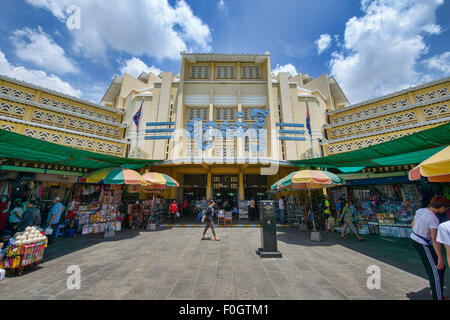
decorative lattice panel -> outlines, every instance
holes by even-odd
[[[216,107],[215,110],[215,121],[235,121],[236,119],[236,108],[232,107]]]
[[[51,138],[51,142],[58,143],[61,141],[62,137],[62,135],[58,134],[53,134]]]
[[[440,97],[448,95],[448,89],[446,88],[442,88],[437,90],[438,92],[438,96]]]
[[[233,65],[217,65],[216,68],[216,78],[219,79],[235,79],[236,77],[236,67]]]
[[[203,121],[208,121],[209,119],[209,107],[205,106],[201,107],[188,107],[187,110],[187,120],[190,121],[194,120],[197,117],[201,119]]]
[[[190,74],[190,78],[193,79],[209,79],[210,75],[209,69],[209,65],[193,64],[195,65],[191,65]]]
[[[1,127],[2,130],[9,131],[13,132],[14,130],[14,125],[6,124],[2,124]]]
[[[241,67],[242,72],[241,74],[241,78],[243,79],[261,79],[261,70],[260,66],[256,65],[245,65]]]
[[[1,103],[0,106],[0,113],[3,113],[8,114],[12,112],[13,106],[11,104],[7,103]]]
[[[24,135],[30,137],[35,137],[37,133],[37,131],[33,129],[27,128],[26,130],[25,128]]]

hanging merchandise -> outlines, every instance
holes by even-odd
[[[350,186],[349,188],[351,197],[346,199],[353,201],[352,208],[357,221],[357,226],[360,234],[378,234],[382,236],[389,236],[407,238],[411,233],[411,224],[416,212],[421,206],[421,195],[416,185],[411,182],[406,184],[392,184],[364,186]],[[341,195],[343,190],[338,190],[337,194]],[[339,197],[335,195],[334,198]]]
[[[105,232],[107,225],[114,227],[116,231],[120,231],[121,227],[119,207],[121,202],[122,192],[120,185],[76,185],[73,190],[74,196],[74,200],[71,205],[71,208],[74,212],[74,219],[77,218],[77,231],[84,235],[93,233],[95,234]]]
[[[127,207],[127,211],[126,226],[132,229],[150,229],[150,225],[159,225],[163,218],[164,213],[166,209],[164,205],[165,201],[157,201],[157,198],[153,199],[138,201],[133,203],[129,203]]]

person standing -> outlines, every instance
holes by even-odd
[[[216,236],[213,219],[214,217],[214,206],[215,204],[213,200],[211,200],[210,199],[208,208],[205,211],[205,213],[202,219],[202,222],[204,222],[206,218],[206,224],[201,240],[205,240],[205,235],[209,227],[211,230],[213,234],[215,240],[217,241],[221,240]]]
[[[445,246],[447,255],[447,263],[450,268],[450,220],[439,225],[436,240],[437,242],[442,244]]]
[[[249,221],[252,221],[254,218],[256,209],[256,205],[254,199],[252,199],[251,201],[250,199],[249,208],[249,213],[248,211],[249,217]]]
[[[359,241],[362,241],[363,239],[357,232],[352,221],[353,215],[351,210],[349,207],[349,201],[345,201],[345,204],[342,210],[342,213],[341,220],[343,220],[344,224],[342,227],[341,238],[344,239],[345,237],[346,227],[350,228],[351,233],[354,233],[356,237],[357,237]]]
[[[0,205],[0,237],[2,233],[5,230],[7,223],[8,212],[10,207],[10,202],[7,198],[6,196],[1,196]]]
[[[53,231],[51,235],[48,236],[48,244],[53,244],[60,221],[61,215],[64,209],[64,207],[60,201],[60,197],[57,197],[52,201],[53,205],[48,214],[47,219],[47,226],[52,228]]]
[[[329,229],[331,229],[332,232],[334,232],[334,226],[331,226],[330,220],[331,214],[331,210],[330,206],[329,197],[327,194],[324,202],[325,206],[324,213],[324,217],[325,229],[327,233]],[[330,226],[330,228],[328,227]]]
[[[430,205],[426,208],[417,209],[412,225],[412,233],[410,237],[413,246],[418,253],[428,275],[433,299],[436,300],[443,300],[443,290],[445,266],[444,258],[441,244],[436,241],[439,224],[439,220],[436,214],[445,212],[449,206],[449,201],[445,198],[440,196],[436,196],[431,199]]]
[[[36,206],[36,202],[32,199],[27,205],[27,207],[23,215],[20,226],[20,230],[23,231],[28,227],[35,226],[37,226],[37,218],[40,217],[40,211]]]
[[[280,220],[283,225],[285,222],[285,197],[283,196],[279,199],[279,203]]]
[[[181,216],[184,217],[186,217],[188,214],[188,210],[189,204],[187,200],[188,199],[184,199],[184,201],[183,201],[181,206],[182,210]]]
[[[176,201],[177,200],[173,200],[171,204],[169,206],[169,213],[171,220],[171,221],[173,225],[177,212],[179,212],[178,205]]]
[[[23,213],[22,204],[22,199],[18,198],[14,200],[14,208],[9,214],[9,220],[10,228],[13,233],[17,232],[21,222]]]

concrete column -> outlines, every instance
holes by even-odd
[[[212,175],[210,171],[208,171],[207,174],[207,185],[206,196],[207,200],[211,199],[212,197]]]
[[[176,131],[174,139],[174,146],[171,159],[177,159],[185,157],[185,150],[186,138],[184,132],[184,112],[185,114],[184,105],[184,101],[183,97],[184,93],[183,91],[184,87],[185,65],[186,63],[185,59],[182,59],[180,74],[180,79],[178,91],[173,113],[174,117],[176,114],[176,126],[175,124]]]
[[[239,174],[239,200],[245,200],[244,197],[244,176],[243,171],[240,171]]]

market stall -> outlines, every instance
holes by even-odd
[[[317,241],[321,240],[320,234],[317,231],[314,216],[314,208],[311,196],[311,189],[316,189],[329,188],[337,185],[341,185],[345,183],[343,179],[336,175],[328,171],[310,170],[302,170],[300,171],[293,172],[281,179],[271,186],[271,190],[307,190],[309,198],[309,216],[312,222],[314,231],[311,236],[311,240]]]
[[[403,184],[387,184],[365,185],[349,186],[332,189],[330,193],[334,209],[341,198],[349,199],[352,203],[350,207],[360,234],[373,234],[405,238],[410,236],[411,230],[411,223],[414,217],[416,210],[421,207],[422,199],[419,190],[415,184],[409,183]],[[335,228],[339,231],[339,227]]]
[[[47,238],[44,234],[43,230],[38,227],[35,226],[31,227],[27,227],[24,232],[19,232],[14,235],[14,237],[6,238],[4,242],[0,242],[0,281],[5,275],[1,270],[5,270],[11,273],[17,273],[19,276],[23,274],[24,269],[30,267],[36,269],[39,264],[43,259],[44,251],[47,246]]]

